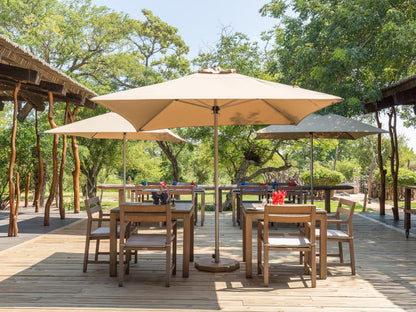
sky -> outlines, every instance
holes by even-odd
[[[103,5],[108,7],[117,11],[128,13],[131,18],[142,19],[141,11],[143,8],[152,11],[153,15],[160,17],[161,20],[178,29],[178,33],[190,48],[188,58],[192,59],[196,57],[200,51],[207,51],[210,47],[214,47],[220,36],[221,31],[224,27],[228,27],[231,32],[241,32],[247,35],[251,40],[260,42],[260,35],[262,31],[271,30],[276,23],[276,19],[260,16],[259,9],[269,1],[265,0],[149,0],[91,0],[97,6]],[[401,120],[398,120],[398,134],[406,137],[408,145],[416,152],[416,129],[412,128],[405,128]],[[387,131],[387,118],[383,118],[383,128]]]

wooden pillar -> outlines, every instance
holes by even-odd
[[[17,236],[18,232],[17,223],[17,211],[14,199],[15,197],[15,185],[13,181],[13,175],[14,165],[16,157],[16,148],[15,144],[17,127],[17,118],[18,104],[17,97],[21,84],[20,80],[15,87],[13,95],[14,101],[13,122],[11,140],[11,150],[9,168],[9,177],[8,175],[9,183],[9,193],[10,213],[8,233],[8,236]]]
[[[44,174],[43,171],[43,161],[41,153],[40,142],[40,136],[38,128],[38,119],[37,112],[35,109],[35,124],[37,143],[37,152],[38,160],[39,172],[38,183],[36,186],[34,205],[35,205],[35,212],[39,212],[40,210],[40,205],[41,195],[43,183]]]
[[[24,207],[28,207],[29,196],[30,180],[30,172],[28,172],[26,181],[25,194],[25,202]]]
[[[65,219],[65,209],[64,204],[63,187],[63,183],[64,169],[66,160],[67,144],[67,139],[66,135],[63,135],[62,152],[61,163],[59,173],[59,207],[60,217],[61,219]],[[67,124],[69,111],[69,103],[66,103],[64,122],[64,125]]]
[[[80,204],[79,187],[80,165],[80,161],[79,157],[77,141],[75,136],[71,136],[71,145],[73,153],[74,161],[74,170],[72,173],[73,177],[74,199],[74,213],[79,213],[80,211]],[[69,118],[71,123],[75,121],[76,111],[77,113],[78,107],[77,105],[72,113],[69,114]]]
[[[45,206],[44,219],[44,225],[47,226],[50,224],[50,208],[56,193],[56,188],[58,181],[58,168],[57,149],[59,141],[59,135],[54,133],[53,145],[52,156],[53,166],[52,179],[49,196]],[[53,119],[53,94],[50,92],[48,92],[49,106],[49,112],[48,117],[51,128],[55,128],[57,127]]]

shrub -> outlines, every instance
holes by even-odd
[[[314,184],[317,185],[336,185],[341,183],[344,179],[344,178],[343,174],[337,171],[333,171],[325,168],[324,167],[320,167],[314,170]],[[310,173],[309,171],[305,171],[301,173],[301,178],[305,184],[310,184]]]

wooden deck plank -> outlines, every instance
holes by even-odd
[[[146,259],[145,255],[140,255],[138,265],[133,264],[130,275],[126,276],[125,287],[118,287],[117,278],[108,277],[108,265],[90,264],[87,273],[82,272],[83,251],[85,240],[85,220],[76,221],[65,227],[37,237],[0,252],[0,311],[112,311],[116,310],[131,311],[321,311],[416,311],[416,238],[406,240],[403,234],[356,215],[354,219],[355,248],[357,268],[357,276],[351,276],[348,268],[329,268],[327,280],[317,280],[317,289],[310,288],[309,276],[302,276],[302,268],[298,266],[298,255],[294,253],[283,254],[272,261],[270,287],[263,287],[262,276],[253,275],[252,279],[245,279],[245,263],[241,262],[240,270],[227,273],[209,273],[197,271],[192,265],[189,278],[183,278],[180,271],[171,281],[171,288],[164,287],[165,278],[163,261]],[[238,227],[233,227],[230,212],[222,212],[220,216],[220,255],[242,261],[242,233]],[[214,224],[212,212],[207,212],[204,227],[197,226],[195,236],[195,259],[210,257],[214,250]],[[181,251],[178,251],[178,266],[181,270]],[[254,232],[252,251],[256,252]],[[181,246],[181,228],[178,239]],[[252,272],[256,272],[255,261]]]

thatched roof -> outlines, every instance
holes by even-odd
[[[365,108],[368,112],[372,112],[379,111],[383,109],[399,105],[416,105],[416,75],[412,75],[390,85],[386,89],[381,90],[382,98],[378,101],[374,103],[369,103],[365,104]]]
[[[79,106],[83,106],[91,108],[95,108],[96,104],[88,100],[96,95],[95,93],[59,70],[55,68],[5,37],[0,34],[0,102],[13,100],[13,91],[18,80],[21,81],[21,88],[19,94],[19,100],[29,103],[38,110],[44,110],[44,103],[47,99],[48,91],[52,92],[54,96],[54,100],[60,102],[69,102]]]

